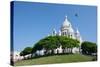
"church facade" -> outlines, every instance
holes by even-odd
[[[51,36],[65,36],[73,39],[77,39],[80,43],[80,45],[81,47],[82,39],[82,38],[78,29],[75,30],[77,31],[74,30],[70,21],[69,21],[67,16],[66,15],[63,23],[61,26],[60,30],[57,32],[54,28],[51,35],[49,36],[53,35]],[[62,53],[63,53],[63,51],[62,46],[59,47],[53,50],[55,54]],[[72,53],[79,53],[81,51],[80,48],[80,47],[75,47],[72,49]],[[46,49],[41,49],[43,50],[37,50],[36,53],[38,55],[44,55],[45,53],[44,54],[45,50]],[[66,48],[64,52],[65,53],[70,53],[71,52],[71,48]],[[48,52],[51,53],[51,50]]]

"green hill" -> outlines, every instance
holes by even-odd
[[[44,64],[48,64],[61,63],[68,63],[77,62],[81,62],[92,61],[94,58],[94,56],[89,56],[77,54],[70,54],[68,55],[56,55],[43,57],[30,59],[26,60],[19,61],[15,63],[15,66],[30,65],[35,65]]]

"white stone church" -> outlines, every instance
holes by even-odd
[[[65,19],[61,27],[61,28],[57,34],[57,31],[54,29],[53,28],[52,36],[56,36],[56,35],[69,37],[70,38],[76,39],[81,42],[79,43],[82,43],[82,38],[78,29],[75,30],[77,31],[74,30],[72,26],[70,21],[69,21],[67,16],[65,16]]]
[[[51,35],[53,36],[57,36],[55,35],[60,36],[64,36],[69,37],[74,39],[78,39],[76,40],[80,41],[80,45],[81,47],[82,39],[82,38],[78,29],[75,30],[77,31],[74,30],[72,26],[70,21],[69,21],[67,16],[65,16],[65,19],[59,31],[57,32],[54,28]],[[72,49],[72,54],[73,53],[79,53],[81,50],[79,46],[79,48],[75,47]],[[54,49],[54,53],[57,54],[57,52],[60,53],[62,53],[63,49],[62,50],[62,46],[61,46],[56,49]],[[36,53],[38,55],[44,55],[45,49],[41,49],[43,50],[37,50]],[[71,50],[70,48],[66,48],[65,53],[69,53]],[[48,51],[51,52],[51,51],[52,50]],[[49,36],[49,35],[48,34],[48,36]]]

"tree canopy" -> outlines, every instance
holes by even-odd
[[[32,51],[32,47],[28,47],[24,48],[24,50],[19,53],[21,54],[19,55],[24,56],[31,53]]]
[[[56,49],[57,47],[62,46],[63,50],[64,49],[67,47],[68,48],[79,47],[79,41],[75,39],[69,38],[65,36],[49,36],[47,37],[46,37],[37,42],[34,46],[32,50],[32,53],[36,52],[37,50],[46,49],[47,51],[50,50]]]
[[[67,48],[71,49],[71,53],[72,52],[72,48],[75,47],[79,47],[80,42],[78,40],[66,37],[67,36],[50,36],[46,37],[40,40],[32,47],[27,47],[22,51],[20,53],[21,56],[24,56],[28,54],[34,53],[38,50],[40,50],[45,49],[46,51],[45,55],[46,54],[48,54],[50,50],[52,53],[52,55],[54,51],[52,50],[59,48],[61,46],[62,46],[63,52],[63,53],[67,53],[64,51],[66,51],[66,47]],[[97,47],[96,43],[93,43],[91,42],[86,41],[81,44],[82,53],[84,54],[88,54],[97,53]]]
[[[96,53],[97,51],[97,47],[96,43],[91,43],[93,42],[84,41],[86,42],[83,42],[81,46],[82,52],[83,54],[87,54]]]

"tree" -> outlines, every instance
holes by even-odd
[[[28,47],[24,48],[24,50],[20,52],[20,56],[24,56],[28,54],[31,54],[32,48],[33,47]]]
[[[42,44],[44,49],[46,49],[46,54],[51,53],[49,51],[51,50],[53,54],[53,49],[57,48],[57,43],[56,45],[57,41],[57,40],[55,36],[50,36],[48,37],[47,37],[40,41],[44,42]]]
[[[79,41],[75,39],[69,38],[65,36],[60,36],[59,40],[61,44],[63,49],[63,53],[66,53],[64,52],[66,49],[67,48],[71,50],[70,52],[72,53],[73,46],[74,47],[79,47]]]
[[[81,46],[82,52],[83,54],[87,54],[91,55],[93,53],[97,53],[97,47],[96,43],[91,43],[93,42],[84,41],[86,42],[83,42]]]

